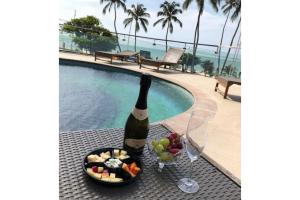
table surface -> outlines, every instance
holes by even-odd
[[[117,129],[107,129],[66,132],[60,133],[59,138],[59,193],[60,199],[118,199],[122,200],[129,199],[157,199],[161,200],[180,199],[208,199],[226,199],[230,200],[241,199],[241,188],[229,178],[222,173],[215,167],[207,161],[201,157],[194,162],[192,178],[198,182],[200,189],[197,193],[191,194],[187,194],[181,191],[176,185],[178,180],[188,176],[190,162],[186,153],[179,164],[165,167],[161,173],[157,171],[157,163],[152,160],[146,146],[141,157],[143,172],[137,180],[129,185],[118,187],[110,187],[101,185],[95,182],[84,173],[82,167],[83,158],[88,153],[94,149],[108,147],[121,148],[122,146],[124,129],[119,128]],[[149,135],[159,134],[163,132],[167,133],[169,131],[159,123],[155,125],[151,125]]]

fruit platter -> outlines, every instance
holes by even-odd
[[[165,165],[169,165],[176,164],[183,154],[184,149],[183,148],[183,138],[178,134],[174,132],[170,132],[166,134],[162,134],[149,138],[148,137],[147,145],[150,153],[153,159],[158,162],[159,166],[158,171],[162,171],[162,170]]]
[[[125,185],[132,182],[139,176],[142,171],[140,160],[129,154],[125,150],[116,148],[101,148],[103,149],[98,149],[91,152],[84,157],[83,164],[83,169],[86,174],[94,180],[102,184],[114,186]]]

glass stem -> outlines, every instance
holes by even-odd
[[[193,183],[191,181],[193,169],[193,161],[191,161],[190,171],[189,172],[188,185],[191,185]]]

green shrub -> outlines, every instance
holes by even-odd
[[[73,42],[82,50],[89,50],[91,53],[98,50],[106,51],[110,51],[116,48],[117,44],[117,38],[111,34],[109,30],[103,27],[100,21],[96,17],[92,16],[87,16],[85,17],[72,19],[62,25],[61,30],[65,32],[75,34],[72,38]]]
[[[206,61],[201,62],[201,65],[204,71],[203,71],[206,77],[207,73],[209,76],[212,76],[214,71],[214,63],[209,60],[204,60]]]

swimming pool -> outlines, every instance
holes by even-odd
[[[113,69],[104,65],[99,67],[93,64],[86,64],[78,62],[60,60],[59,73],[59,104],[59,117],[60,123],[59,127],[60,131],[65,131],[82,130],[104,128],[115,128],[124,127],[126,121],[128,116],[136,102],[139,90],[139,81],[140,75],[136,73],[132,73],[126,70]],[[193,98],[191,94],[184,89],[178,86],[163,80],[153,77],[151,87],[148,96],[148,106],[150,122],[156,122],[176,115],[185,111],[193,105]]]

